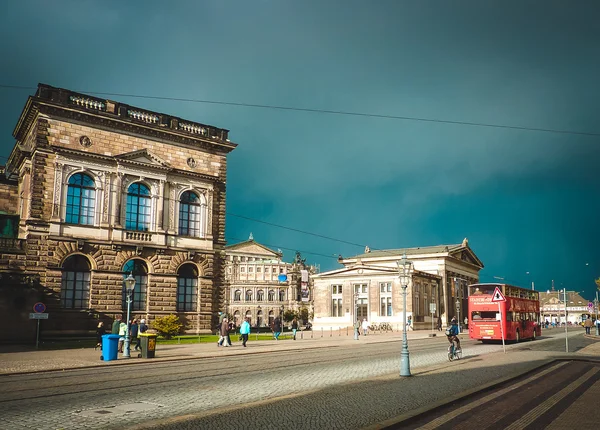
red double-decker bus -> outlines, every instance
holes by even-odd
[[[501,321],[505,340],[513,340],[517,342],[523,339],[534,339],[541,334],[539,292],[506,284],[486,283],[484,284],[474,284],[469,286],[468,309],[468,326],[470,338],[483,341],[494,340],[502,340]],[[506,298],[506,302],[492,302],[492,296],[497,287]],[[498,312],[498,303],[500,307],[501,313]]]

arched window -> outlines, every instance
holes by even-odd
[[[234,294],[234,301],[241,301],[241,290],[236,290]]]
[[[150,190],[146,185],[139,183],[135,183],[129,186],[127,195],[126,218],[126,229],[140,231],[148,231],[150,226],[151,205]]]
[[[257,301],[264,301],[264,292],[261,288],[261,290],[258,290],[257,295]]]
[[[268,301],[275,301],[275,292],[273,290],[269,290],[268,295]]]
[[[204,236],[203,226],[204,222],[206,205],[204,204],[203,197],[200,197],[195,193],[191,191],[187,191],[182,194],[180,201],[179,214],[179,234],[185,236],[200,237]]]
[[[239,310],[236,310],[234,313],[234,321],[233,321],[236,326],[239,326],[241,323],[241,315]]]
[[[134,259],[135,260],[130,260],[123,266],[123,279],[127,278],[131,273],[136,281],[132,295],[131,311],[146,311],[146,297],[148,278],[148,271],[146,265],[142,260]],[[127,293],[126,291],[125,282],[123,282],[122,297],[122,309],[127,310]]]
[[[285,301],[285,290],[283,289],[282,288],[279,292],[279,301]]]
[[[268,315],[268,323],[269,327],[273,327],[274,321],[275,315],[274,317],[274,312],[271,310]]]
[[[185,264],[179,268],[178,273],[177,305],[177,311],[190,312],[197,310],[197,298],[198,276],[198,269],[192,264]]]
[[[245,317],[248,321],[249,324],[252,325],[252,314],[250,310],[247,310]]]
[[[252,301],[252,292],[251,290],[247,290],[245,296],[245,300],[248,301]]]
[[[66,259],[63,265],[62,281],[61,288],[61,306],[65,308],[76,309],[84,309],[89,307],[90,273],[90,265],[88,259],[80,255],[74,255]]]
[[[257,313],[257,326],[261,327],[262,325],[263,327],[263,314],[262,310],[259,310]]]
[[[82,173],[78,173],[71,176],[68,183],[66,211],[65,222],[68,223],[84,225],[94,225],[95,203],[95,184],[93,179],[87,175]]]

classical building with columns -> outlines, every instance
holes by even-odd
[[[43,302],[50,317],[42,322],[42,334],[87,333],[94,330],[99,320],[109,324],[116,315],[125,315],[126,303],[123,278],[131,273],[136,281],[132,299],[132,316],[149,320],[168,314],[178,314],[188,332],[198,333],[212,330],[223,300],[227,155],[237,146],[229,140],[227,130],[113,101],[40,84],[34,96],[29,97],[14,130],[16,143],[5,166],[0,171],[0,263],[0,322],[11,330],[2,330],[2,338],[29,336],[34,332],[34,322],[28,318],[35,302]]]
[[[403,316],[403,296],[397,263],[405,255],[413,264],[413,272],[407,287],[407,297],[406,316],[411,317],[413,329],[430,329],[440,316],[444,328],[454,315],[464,320],[468,302],[468,284],[478,283],[479,273],[484,264],[477,257],[466,240],[459,244],[399,249],[379,250],[372,251],[367,248],[363,254],[348,258],[339,257],[342,268],[314,275],[314,328],[335,329],[352,326],[357,317],[360,321],[365,318],[371,323],[389,323],[394,330],[402,326]]]
[[[292,264],[282,260],[283,254],[280,250],[275,251],[255,241],[251,233],[249,239],[240,243],[229,245],[225,248],[226,254],[226,267],[225,282],[226,294],[224,311],[234,319],[238,325],[247,317],[253,327],[269,327],[275,317],[279,316],[287,310],[298,311],[304,308],[309,316],[313,314],[312,294],[312,278],[316,271],[316,266],[306,265],[298,252]]]

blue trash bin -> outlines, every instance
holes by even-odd
[[[117,360],[118,356],[118,344],[120,336],[114,334],[102,335],[102,351],[101,360],[108,361]]]

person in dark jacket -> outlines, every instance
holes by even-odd
[[[97,343],[96,347],[95,345],[95,350],[99,347],[102,351],[102,336],[107,333],[106,332],[104,325],[102,321],[101,320],[98,324],[96,331]]]
[[[296,340],[296,335],[298,328],[298,323],[297,318],[294,318],[292,322],[292,328],[293,336],[293,340]]]
[[[273,324],[273,328],[274,336],[275,340],[278,340],[279,335],[280,337],[282,327],[281,320],[279,317],[276,317]]]
[[[112,329],[111,333],[113,334],[117,334],[118,335],[119,333],[121,321],[121,316],[117,316],[114,321],[112,325]]]
[[[140,343],[138,335],[139,335],[139,328],[137,319],[133,319],[131,322],[130,327],[130,334],[132,343],[135,339],[136,343],[134,350],[138,350]]]
[[[218,346],[223,346],[223,345],[227,347],[230,345],[229,344],[227,340],[229,329],[229,323],[227,317],[224,317],[222,321],[220,328],[220,338],[218,344]]]

